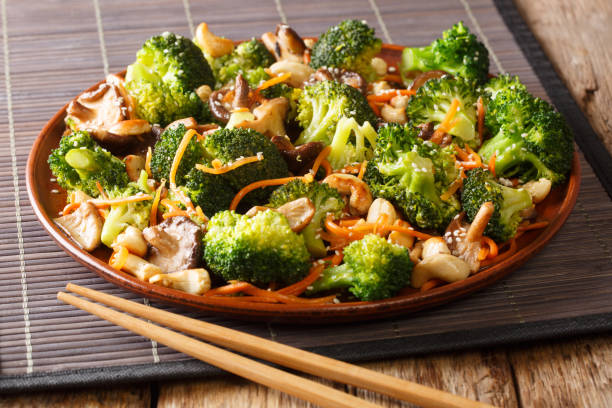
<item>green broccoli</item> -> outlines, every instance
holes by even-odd
[[[468,172],[465,180],[461,197],[462,205],[470,222],[474,219],[482,204],[486,202],[492,202],[495,210],[483,234],[499,242],[504,242],[511,238],[515,235],[521,219],[520,212],[533,206],[530,194],[525,189],[516,189],[499,184],[489,171],[479,168]]]
[[[111,246],[117,236],[128,226],[133,226],[141,230],[149,226],[152,199],[149,200],[111,206],[103,225],[101,236],[102,243],[109,247]],[[115,198],[129,197],[139,194],[146,194],[153,195],[154,192],[147,183],[148,178],[147,173],[143,170],[139,178],[136,182],[131,182],[124,188],[117,187],[109,192],[109,198]]]
[[[570,170],[573,156],[573,136],[563,116],[549,104],[541,99],[532,97],[526,90],[518,88],[512,89],[508,88],[498,92],[495,98],[489,104],[485,118],[485,124],[493,137],[484,143],[478,152],[487,163],[495,154],[495,175],[508,178],[517,177],[523,182],[535,179],[546,178],[556,185],[563,182]]]
[[[238,280],[247,281],[257,285],[262,285],[274,282],[285,284],[291,284],[303,278],[309,269],[309,254],[304,242],[304,238],[292,231],[285,216],[275,211],[268,211],[260,212],[252,217],[238,214],[232,211],[222,211],[211,218],[208,224],[208,231],[204,237],[204,261],[211,272],[225,280]]]
[[[244,78],[252,88],[256,88],[262,81],[269,79],[269,75],[265,73],[264,68],[268,67],[275,61],[274,57],[266,48],[262,43],[253,38],[249,41],[244,42],[235,47],[231,53],[217,58],[209,58],[217,82],[215,87],[219,88],[227,84],[232,83],[238,74],[242,74]]]
[[[327,268],[306,293],[310,295],[320,292],[341,289],[347,289],[357,298],[364,301],[372,301],[392,297],[401,289],[409,285],[413,264],[410,258],[409,251],[404,247],[390,243],[386,239],[370,233],[360,240],[353,242],[343,249],[344,263],[338,266]]]
[[[419,48],[404,48],[400,65],[400,72],[405,83],[408,84],[411,71],[420,71],[441,70],[453,75],[465,78],[476,83],[484,83],[487,79],[489,68],[489,56],[487,48],[474,36],[462,22],[458,22],[451,28],[443,32],[442,38],[436,39],[431,45]]]
[[[402,126],[395,124],[390,124],[380,129],[374,158],[368,162],[364,178],[375,196],[387,199],[402,211],[407,220],[415,226],[441,231],[460,210],[459,202],[454,195],[444,201],[440,197],[459,176],[451,147],[443,148],[429,141],[424,141],[418,137],[419,129],[410,125]]]
[[[214,86],[214,78],[209,65],[199,48],[191,40],[175,34],[166,32],[146,41],[142,48],[137,54],[136,61],[127,68],[126,79],[126,89],[137,101],[137,112],[138,116],[152,123],[156,123],[164,126],[177,119],[191,116],[202,122],[209,120],[211,116],[208,104],[200,99],[194,90],[203,85]]]
[[[335,132],[330,145],[332,148],[327,158],[333,169],[340,169],[347,165],[357,162],[361,162],[365,160],[369,160],[373,154],[373,150],[376,146],[376,141],[377,135],[376,131],[369,122],[365,122],[360,126],[354,118],[342,117],[337,124]]]
[[[319,37],[312,50],[310,65],[315,69],[322,67],[332,67],[343,68],[349,71],[353,71],[360,74],[369,81],[376,79],[376,74],[371,65],[371,60],[380,52],[382,43],[380,39],[376,38],[374,29],[369,27],[365,22],[356,20],[345,20],[335,26],[331,27]]]
[[[331,143],[338,121],[343,117],[354,118],[360,126],[366,121],[372,124],[377,123],[377,118],[360,91],[348,85],[332,81],[323,81],[310,86],[306,86],[300,95],[298,105],[298,113],[297,120],[304,129],[295,145],[318,141],[327,145]]]
[[[438,79],[433,79],[426,81],[409,101],[406,110],[408,116],[414,124],[424,124],[432,121],[437,126],[442,122],[448,113],[454,98],[460,102],[453,119],[453,124],[448,133],[464,143],[468,143],[473,148],[478,148],[479,142],[477,131],[477,114],[475,106],[478,98],[478,90],[474,88],[473,84],[464,79],[445,76]]]
[[[115,186],[126,187],[128,180],[125,165],[122,161],[98,145],[86,131],[76,131],[62,137],[59,144],[58,148],[52,151],[48,159],[49,166],[59,185],[68,191],[80,190],[93,197],[98,197],[100,193],[96,185],[97,181],[106,192]]]
[[[218,212],[229,208],[230,204],[237,192],[228,182],[226,178],[223,174],[219,175],[210,174],[194,168],[187,174],[185,185],[181,188],[189,197],[195,206],[199,206],[207,217],[211,217]]]
[[[327,250],[323,240],[317,235],[327,214],[331,213],[339,218],[345,205],[345,204],[337,190],[328,185],[315,182],[307,183],[299,179],[295,179],[275,190],[270,197],[270,207],[277,208],[286,203],[305,197],[309,198],[315,207],[315,213],[309,224],[301,231],[301,235],[304,237],[306,245],[309,251],[314,257],[318,258],[326,256]]]
[[[207,136],[203,144],[207,163],[217,158],[223,165],[228,164],[239,158],[259,155],[263,155],[263,160],[247,164],[223,174],[223,179],[237,192],[247,185],[260,180],[280,178],[289,176],[287,165],[276,146],[265,136],[249,128],[236,128],[232,129],[221,129]],[[241,203],[243,207],[260,204],[267,201],[273,188],[263,188],[252,191],[244,197]]]
[[[526,87],[522,84],[517,76],[512,76],[508,74],[501,74],[497,76],[492,78],[484,85],[483,89],[486,93],[491,101],[496,98],[498,92],[508,89],[515,90],[522,90],[526,91]]]
[[[179,124],[178,126],[170,128],[164,131],[155,145],[153,151],[151,159],[151,172],[156,180],[164,179],[169,180],[169,176],[174,157],[183,137],[187,130],[183,124]],[[185,176],[194,168],[196,163],[202,163],[205,151],[201,143],[194,137],[192,137],[183,155],[176,174],[176,181],[177,185],[183,185],[185,181]]]

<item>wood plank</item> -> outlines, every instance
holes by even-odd
[[[367,368],[400,378],[448,391],[452,393],[498,406],[511,407],[518,406],[512,378],[512,372],[504,350],[433,355],[364,364]],[[305,402],[270,389],[232,377],[226,379],[212,380],[179,381],[165,384],[160,388],[157,408],[192,407],[259,406],[297,408],[312,406]],[[361,389],[334,383],[335,387],[386,407],[406,407],[411,405]],[[331,385],[329,381],[307,377]]]
[[[608,0],[590,0],[586,1],[564,0],[515,0],[516,5],[566,85],[608,150],[612,154],[612,118],[609,113],[609,108],[612,104],[612,82],[607,80],[612,62],[612,50],[609,45],[612,41],[612,3]]]
[[[612,399],[612,335],[586,337],[579,340],[560,342],[517,348],[509,352],[509,358],[515,374],[520,401],[523,407],[601,407],[610,406]]]
[[[147,385],[105,389],[86,389],[77,391],[71,390],[56,391],[52,392],[26,393],[3,396],[0,400],[0,408],[22,408],[30,407],[45,408],[84,407],[93,408],[100,407],[135,408],[149,408],[151,404],[151,398],[150,387]]]

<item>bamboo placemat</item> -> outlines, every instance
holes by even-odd
[[[609,185],[609,158],[547,62],[509,0],[497,0],[501,14],[492,0],[432,0],[425,2],[378,0],[352,0],[322,1],[270,0],[263,2],[173,0],[123,1],[114,0],[23,2],[0,0],[2,19],[0,110],[0,229],[0,272],[3,284],[0,293],[0,391],[132,381],[217,373],[214,369],[58,302],[54,296],[68,281],[132,299],[140,299],[104,281],[66,256],[40,227],[28,202],[25,186],[24,168],[31,144],[43,125],[62,105],[109,72],[122,71],[147,37],[166,30],[189,35],[200,21],[207,21],[215,33],[240,40],[272,30],[279,21],[288,21],[302,36],[318,35],[330,25],[348,17],[368,20],[384,41],[407,45],[425,45],[458,20],[463,20],[491,49],[491,71],[517,73],[533,94],[551,99],[568,118],[577,133],[577,140],[605,185]],[[612,202],[589,164],[581,157],[583,176],[578,202],[566,225],[541,253],[503,281],[465,299],[430,310],[399,318],[344,325],[303,327],[233,321],[181,309],[181,313],[347,360],[359,361],[432,351],[481,346],[611,329],[612,318]],[[504,20],[514,29],[510,33]],[[178,311],[155,303],[157,307]]]

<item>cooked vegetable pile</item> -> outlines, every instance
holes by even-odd
[[[538,214],[538,204],[566,180],[573,164],[573,136],[563,117],[547,102],[531,95],[515,75],[490,76],[488,50],[460,21],[426,47],[404,48],[398,67],[378,57],[382,43],[365,21],[345,20],[320,35],[318,40],[304,40],[287,24],[279,24],[275,31],[239,44],[211,33],[207,24],[201,23],[193,40],[167,32],[146,41],[123,77],[112,75],[94,91],[81,94],[67,107],[66,132],[48,162],[57,183],[68,192],[68,202],[57,222],[81,247],[90,252],[102,245],[113,249],[108,264],[141,280],[222,301],[313,305],[349,301],[374,301],[459,281],[512,255],[519,235],[548,225]]]

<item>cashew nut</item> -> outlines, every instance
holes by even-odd
[[[269,66],[269,70],[275,75],[279,75],[283,73],[290,73],[291,75],[286,82],[292,87],[301,88],[304,86],[304,82],[306,82],[314,72],[314,69],[304,63],[286,60],[281,60]]]
[[[388,235],[388,240],[393,243],[403,246],[408,249],[412,249],[415,241],[415,237],[399,231],[393,231]],[[411,227],[409,223],[398,218],[394,224],[401,227],[407,228]],[[420,256],[420,252],[418,255]]]
[[[550,192],[552,184],[550,180],[543,178],[538,179],[540,180],[533,180],[526,183],[521,187],[524,189],[530,194],[533,202],[537,204],[545,199]]]
[[[367,213],[373,199],[368,185],[362,180],[353,175],[347,174],[335,173],[326,177],[323,182],[338,190],[339,194],[350,194],[349,204],[351,211],[359,215],[363,215]]]
[[[289,222],[290,228],[295,232],[299,232],[309,224],[315,213],[315,207],[309,198],[303,197],[287,203],[277,208],[276,211],[284,215]]]
[[[137,181],[140,175],[141,170],[145,169],[145,160],[142,156],[138,155],[127,155],[124,160],[128,177],[132,181]]]
[[[127,256],[125,263],[121,269],[128,272],[143,281],[149,281],[147,280],[154,275],[162,273],[162,270],[157,266],[153,264],[148,262],[140,257],[130,253]]]
[[[113,248],[117,246],[122,246],[126,248],[129,252],[136,255],[140,257],[144,257],[148,251],[147,243],[144,239],[141,231],[137,228],[132,226],[128,226],[125,230],[116,237],[112,245]]]
[[[405,113],[405,108],[396,108],[388,104],[384,104],[381,109],[381,115],[383,119],[387,122],[391,122],[395,123],[404,124],[407,122],[406,111]]]
[[[195,42],[209,55],[214,58],[220,57],[230,53],[233,51],[234,45],[232,40],[216,36],[209,31],[207,23],[202,22],[197,28]]]
[[[397,219],[397,213],[393,205],[388,201],[382,198],[376,198],[372,203],[369,208],[366,219],[367,223],[381,223],[385,225],[393,225]]]
[[[202,101],[203,102],[208,102],[208,100],[212,91],[211,87],[207,85],[201,85],[201,86],[197,88],[195,92]]]
[[[465,279],[470,275],[470,268],[468,264],[461,259],[449,254],[440,253],[425,258],[414,267],[411,277],[411,286],[415,288],[420,288],[428,280],[436,278],[446,282],[454,282]]]
[[[185,129],[189,130],[192,129],[196,129],[198,125],[197,121],[192,117],[186,117],[188,118],[184,118],[176,120],[172,122],[166,126],[166,129],[171,129],[176,127],[180,125],[180,124],[184,125]]]
[[[384,59],[383,59],[379,57],[374,57],[371,61],[371,65],[377,75],[382,76],[386,74],[387,72],[387,64]]]
[[[209,274],[206,270],[202,268],[196,269],[188,269],[176,272],[165,274],[159,274],[152,276],[149,280],[150,283],[159,284],[165,287],[169,287],[175,289],[188,293],[196,295],[201,295],[208,291],[211,286],[211,282]]]
[[[411,260],[415,265],[419,263],[421,259],[421,256],[423,248],[423,241],[418,241],[410,251],[410,258]]]
[[[434,256],[438,254],[449,254],[451,253],[446,243],[442,237],[434,237],[426,240],[423,244],[423,248],[421,256],[424,259]]]

